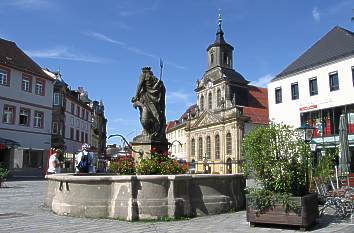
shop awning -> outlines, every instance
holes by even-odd
[[[0,137],[0,149],[11,148],[20,146],[21,145],[17,142],[13,140]]]

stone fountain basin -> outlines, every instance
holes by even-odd
[[[167,217],[173,218],[192,217],[203,215],[210,215],[245,209],[245,197],[244,190],[246,183],[244,176],[241,174],[234,174],[214,175],[209,174],[181,175],[93,175],[55,174],[46,176],[48,183],[48,191],[44,201],[45,205],[56,214],[79,217],[100,218],[111,218],[131,221],[142,220],[161,219]]]

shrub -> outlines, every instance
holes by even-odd
[[[168,153],[167,152],[162,154],[157,153],[154,149],[152,149],[149,155],[145,158],[141,158],[140,161],[137,166],[137,173],[140,174],[144,175],[161,174],[167,175],[178,174],[183,174],[187,172],[188,168],[187,164],[180,165],[177,161],[172,159],[168,157]]]
[[[111,162],[110,167],[111,172],[116,173],[118,173],[122,175],[132,175],[136,173],[135,162],[133,157],[131,156],[126,156],[118,159],[117,161]]]
[[[142,159],[141,159],[138,166],[137,165],[137,170],[138,174],[145,175],[159,174],[160,168],[159,169],[159,164],[157,160],[153,158],[144,158]]]
[[[2,184],[7,177],[9,173],[9,170],[5,168],[1,167],[0,168],[0,186],[1,188]]]
[[[307,194],[309,190],[312,159],[310,147],[304,141],[298,131],[294,130],[290,126],[279,124],[271,124],[266,126],[253,129],[245,138],[242,145],[245,163],[242,165],[247,176],[253,175],[256,180],[262,184],[262,190],[252,189],[249,190],[249,197],[258,199],[252,202],[257,203],[263,208],[270,203],[270,200],[277,199],[281,199],[283,203],[288,203],[288,197],[292,196],[301,196]],[[289,203],[287,206],[291,206]]]

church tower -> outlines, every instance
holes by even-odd
[[[208,58],[208,68],[201,79],[197,81],[196,91],[197,99],[197,103],[199,114],[206,110],[210,112],[221,111],[225,109],[231,108],[237,105],[247,105],[247,85],[249,82],[239,73],[233,69],[233,47],[224,40],[224,33],[222,29],[222,22],[221,13],[218,16],[218,28],[216,33],[216,37],[214,42],[208,46],[207,50]]]
[[[222,21],[221,14],[219,14],[218,19],[218,30],[217,30],[215,42],[212,44],[207,48],[208,56],[208,70],[218,66],[227,68],[232,69],[233,65],[233,49],[235,49],[224,40],[224,33],[222,30]]]

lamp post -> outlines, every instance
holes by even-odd
[[[310,145],[312,156],[311,172],[314,168],[314,156],[316,151],[317,145],[316,143],[312,141],[313,135],[315,128],[313,127],[311,127],[307,124],[304,125],[298,128],[299,129],[303,139],[306,144],[310,144]],[[305,170],[306,176],[306,181],[307,183],[310,182],[309,177],[308,160],[306,157],[306,172]]]

